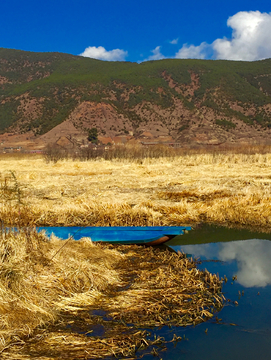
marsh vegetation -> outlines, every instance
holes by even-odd
[[[155,345],[165,345],[163,340],[151,339],[148,333],[139,329],[170,325],[185,326],[198,324],[212,317],[214,312],[222,308],[224,300],[221,290],[222,280],[207,271],[198,271],[194,260],[186,258],[185,254],[133,246],[115,246],[94,244],[87,238],[76,241],[62,241],[53,237],[49,239],[41,233],[25,230],[2,232],[0,252],[1,256],[0,289],[1,340],[0,349],[4,358],[16,359],[19,353],[25,358],[39,358],[48,359],[52,356],[64,358],[68,350],[68,359],[85,358],[86,354],[91,354],[92,359],[107,356],[133,356],[139,351]],[[93,336],[89,336],[97,326],[103,327],[104,340],[94,332]],[[82,331],[71,331],[77,326]],[[100,316],[101,311],[106,317]]]
[[[208,319],[223,306],[224,298],[221,292],[222,279],[206,271],[198,271],[196,262],[180,253],[127,246],[96,245],[88,239],[64,242],[53,237],[49,239],[43,235],[26,229],[37,225],[68,226],[182,225],[202,222],[270,229],[270,214],[271,154],[267,152],[255,153],[189,153],[176,156],[137,159],[117,158],[110,160],[99,158],[87,161],[67,159],[49,162],[38,156],[24,157],[1,157],[0,162],[1,179],[0,196],[1,203],[0,214],[2,225],[0,253],[1,267],[0,276],[1,354],[3,358],[17,359],[19,353],[22,359],[64,357],[65,351],[69,359],[88,358],[100,358],[108,356],[134,356],[144,350],[154,351],[165,344],[164,339],[152,337],[141,329],[170,325],[183,326],[197,324]],[[19,226],[20,231],[5,231],[6,227]],[[74,331],[79,323],[85,330],[81,333]],[[103,329],[102,337],[95,333],[97,326]],[[173,336],[172,341],[180,340]]]
[[[1,204],[0,211],[1,220],[7,226],[19,225],[62,226],[138,226],[194,224],[200,222],[213,223],[231,226],[257,227],[263,229],[270,229],[271,152],[265,147],[260,154],[256,148],[246,152],[223,152],[203,153],[189,152],[177,155],[173,153],[158,157],[136,156],[135,152],[130,153],[124,146],[110,161],[100,156],[86,161],[68,158],[56,161],[44,161],[44,158],[37,156],[16,158],[2,157],[0,161],[0,174],[1,178],[0,197]]]

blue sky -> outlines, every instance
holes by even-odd
[[[0,5],[1,20],[0,25],[0,47],[41,52],[54,51],[99,58],[103,60],[112,60],[141,61],[153,59],[170,58],[192,58],[246,60],[254,60],[271,57],[271,2],[266,0],[261,1],[239,0],[220,1],[178,0],[139,0],[135,1],[123,0],[47,0],[43,1],[31,0],[1,0]]]

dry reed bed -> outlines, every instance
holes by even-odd
[[[214,308],[219,309],[223,306],[223,296],[220,291],[221,289],[221,282],[217,276],[213,275],[206,271],[200,271],[196,268],[196,264],[191,258],[187,259],[185,254],[172,252],[153,248],[146,248],[142,253],[142,248],[135,246],[119,246],[119,250],[126,254],[126,257],[118,263],[118,269],[126,283],[123,290],[118,293],[114,291],[106,300],[102,299],[99,307],[107,311],[108,315],[115,320],[119,320],[126,323],[132,323],[144,327],[149,327],[167,325],[175,325],[180,326],[195,325],[213,316],[210,310]]]
[[[215,275],[197,269],[195,262],[184,255],[158,249],[129,246],[119,246],[92,244],[89,239],[63,242],[55,238],[48,239],[44,235],[33,232],[3,233],[0,244],[1,265],[0,278],[0,293],[1,339],[0,348],[2,358],[19,359],[38,358],[42,359],[63,358],[76,359],[85,358],[89,355],[93,358],[101,358],[107,356],[134,356],[137,351],[166,344],[163,339],[151,338],[147,332],[141,331],[137,327],[155,327],[165,325],[183,326],[197,324],[211,318],[213,312],[222,309],[224,298],[221,292],[222,281]],[[93,335],[89,336],[92,326],[98,324],[106,329],[103,338]],[[102,309],[107,313],[106,318],[93,314],[90,309]],[[75,331],[67,329],[67,325],[74,326]],[[77,333],[78,329],[82,334]]]
[[[92,304],[98,295],[106,291],[109,285],[118,285],[120,281],[117,272],[112,268],[118,258],[122,256],[118,251],[103,249],[97,246],[93,247],[90,239],[84,239],[79,242],[71,241],[65,247],[65,252],[56,252],[64,244],[61,240],[54,238],[48,239],[42,234],[34,232],[2,232],[0,242],[0,352],[12,344],[22,344],[27,336],[30,336],[35,328],[58,319],[64,298],[66,302],[71,298],[71,307],[75,297],[84,292],[86,299],[86,305]]]
[[[117,225],[174,225],[201,222],[218,223],[226,225],[251,226],[270,229],[271,219],[270,205],[271,189],[271,153],[259,154],[195,154],[178,157],[140,160],[141,161],[117,160],[108,161],[101,159],[84,162],[65,160],[54,163],[47,163],[40,157],[19,158],[1,158],[0,165],[1,186],[0,191],[0,215],[5,224],[10,225],[22,224],[47,225],[91,225],[100,226]]]

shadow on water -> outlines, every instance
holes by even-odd
[[[177,236],[169,242],[167,244],[170,246],[180,245],[180,244],[184,245],[199,244],[210,243],[225,242],[241,240],[256,239],[254,238],[260,239],[271,240],[271,233],[262,233],[249,230],[245,229],[238,229],[230,228],[219,226],[214,226],[203,224],[199,225],[191,231],[180,236]]]

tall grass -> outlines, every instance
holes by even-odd
[[[0,161],[1,175],[0,218],[8,226],[26,225],[63,226],[73,225],[78,226],[130,226],[191,224],[201,222],[215,223],[230,226],[251,226],[267,230],[271,228],[271,209],[270,204],[271,182],[271,153],[264,152],[254,154],[229,152],[225,153],[210,153],[188,154],[180,156],[138,159],[117,159],[107,160],[100,158],[85,161],[66,159],[55,162],[45,162],[42,157],[15,159],[7,158]],[[17,180],[17,192],[10,170],[12,170]],[[21,190],[21,201],[18,200],[18,186]],[[5,196],[12,196],[7,202]]]

